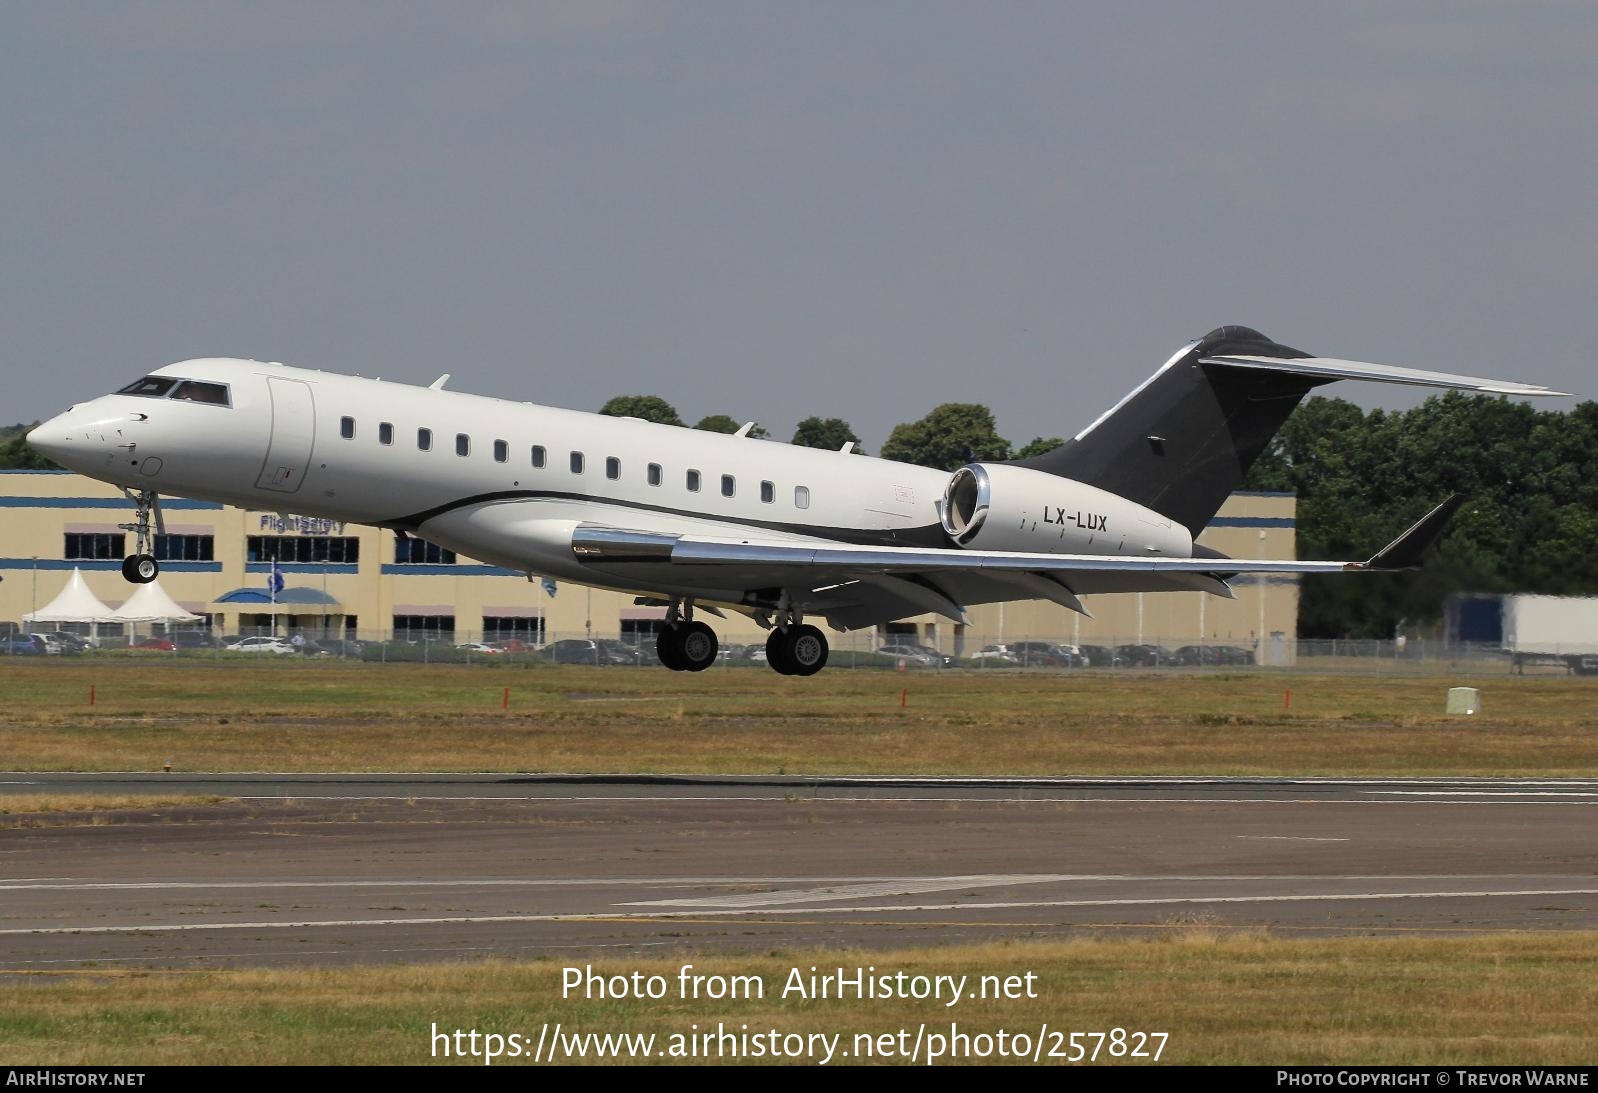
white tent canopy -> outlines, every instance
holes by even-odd
[[[197,621],[203,618],[178,605],[161,587],[158,580],[140,586],[128,600],[114,612],[110,612],[101,620],[123,623]]]
[[[79,569],[75,567],[63,590],[46,606],[23,616],[23,623],[30,625],[40,622],[65,623],[92,623],[114,619],[114,612],[91,592]]]

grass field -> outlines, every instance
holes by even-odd
[[[1044,1021],[1057,1032],[1123,1030],[1167,1033],[1161,1064],[1591,1064],[1598,1027],[1598,934],[1527,935],[1442,939],[1281,940],[1197,929],[1143,939],[1009,944],[862,954],[801,950],[757,956],[593,962],[600,975],[660,974],[670,987],[661,1001],[561,999],[562,961],[315,970],[42,974],[10,978],[0,1016],[0,1059],[38,1064],[406,1064],[461,1061],[432,1056],[431,1027],[521,1035],[535,1041],[544,1022],[560,1022],[565,1033],[654,1033],[664,1051],[671,1035],[723,1024],[735,1030],[844,1034],[837,1044],[855,1060],[855,1034],[949,1030],[951,1021],[968,1033],[1025,1032],[1038,1042]],[[936,1001],[782,999],[790,970],[812,968],[869,966],[881,973],[968,975],[972,991],[982,975],[1036,975],[1033,998],[962,1001],[953,1008]],[[678,970],[687,961],[697,973],[759,976],[763,997],[712,1002],[682,1000]],[[1044,1044],[1070,1052],[1064,1039]]]
[[[356,662],[12,661],[0,664],[0,766],[15,770],[174,770],[379,771],[555,771],[707,773],[1109,775],[1113,774],[1598,776],[1598,680],[1550,676],[1480,680],[1484,713],[1470,718],[1443,714],[1447,679],[1326,675],[1047,672],[915,673],[863,670],[796,679],[765,672],[713,670],[696,676],[656,670],[364,664]]]

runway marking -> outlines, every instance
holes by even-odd
[[[1364,791],[1373,794],[1403,796],[1445,796],[1468,797],[1548,797],[1581,798],[1598,797],[1598,793],[1582,791],[1522,790],[1370,790]]]
[[[244,890],[289,888],[378,888],[401,887],[435,888],[482,887],[586,887],[609,886],[646,887],[737,886],[753,884],[819,884],[870,881],[890,882],[901,878],[883,877],[874,878],[784,877],[760,878],[684,877],[680,878],[598,878],[518,879],[512,878],[438,880],[406,879],[366,880],[190,881],[102,882],[51,878],[0,880],[0,891],[41,890]]]
[[[526,888],[619,887],[669,888],[688,887],[736,887],[795,884],[831,887],[798,890],[806,899],[843,899],[876,894],[910,894],[980,885],[1044,883],[1166,882],[1197,883],[1280,881],[1323,883],[1329,882],[1510,880],[1547,881],[1550,875],[1535,874],[1270,874],[1041,874],[930,876],[827,876],[584,878],[467,878],[451,880],[403,879],[212,881],[94,881],[65,878],[16,878],[0,880],[0,891],[231,890],[385,888]],[[772,899],[791,902],[795,889],[726,897],[706,896],[710,899]],[[851,889],[876,889],[858,892],[856,896],[840,894]],[[829,896],[808,897],[811,891],[833,893]]]
[[[484,796],[356,795],[328,795],[308,794],[248,795],[228,794],[241,801],[386,801],[607,803],[635,805],[641,802],[712,804],[720,802],[741,803],[757,802],[790,804],[873,803],[1053,804],[1072,803],[1189,804],[1225,805],[1248,804],[1295,805],[1309,804],[1366,806],[1419,805],[1451,802],[1343,799],[1303,797],[1239,798],[1181,798],[1160,796],[1128,797],[1064,796],[993,797],[971,796],[830,796],[807,791],[796,798],[789,796],[803,787],[757,796],[700,795],[696,796],[614,795],[601,796],[507,795]],[[1523,800],[1533,794],[1489,793],[1474,795],[1507,798],[1501,802],[1473,800],[1472,804],[1496,803],[1524,805],[1589,804],[1583,797],[1598,798],[1598,794],[1549,793],[1542,796],[1570,799],[1566,801]],[[1434,796],[1473,796],[1464,792],[1437,791]]]
[[[798,890],[748,893],[738,895],[643,901],[625,904],[629,906],[714,906],[731,908],[772,906],[784,904],[836,901],[879,896],[890,896],[959,889],[1076,881],[1122,880],[1127,878],[1115,877],[1047,874],[991,874],[902,879],[884,882],[858,883]]]
[[[1598,888],[1573,889],[1503,890],[1230,896],[1202,896],[1136,899],[1106,899],[890,906],[771,908],[679,911],[458,916],[397,919],[366,919],[122,925],[118,926],[67,926],[0,929],[0,935],[124,934],[254,930],[567,922],[647,921],[669,919],[846,914],[897,915],[935,911],[1012,910],[1041,908],[1109,907],[1391,900],[1395,899],[1516,898],[1559,896],[1598,896]]]

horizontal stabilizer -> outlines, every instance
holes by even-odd
[[[1440,536],[1447,524],[1464,500],[1463,494],[1453,494],[1365,563],[1367,568],[1375,570],[1396,570],[1416,568],[1420,565],[1425,552]]]
[[[1320,357],[1286,358],[1236,354],[1199,357],[1200,365],[1260,370],[1283,374],[1301,375],[1327,380],[1359,380],[1445,388],[1518,396],[1557,396],[1569,394],[1543,386],[1362,362]]]

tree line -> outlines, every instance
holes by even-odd
[[[1363,410],[1342,398],[1310,397],[1295,411],[1247,477],[1243,489],[1296,493],[1299,558],[1364,559],[1453,492],[1468,498],[1423,569],[1411,573],[1305,577],[1302,586],[1298,631],[1303,638],[1389,637],[1401,628],[1412,633],[1437,626],[1447,595],[1457,592],[1517,592],[1598,596],[1598,403],[1587,401],[1567,411],[1543,410],[1507,399],[1450,392],[1405,411]],[[999,434],[992,413],[982,404],[950,403],[894,428],[881,448],[881,457],[951,471],[968,462],[1029,457],[1060,445],[1060,438],[1037,438],[1017,448]],[[799,422],[790,443],[834,451],[850,442],[861,453],[861,439],[845,419],[813,416]],[[599,412],[687,427],[675,408],[659,395],[613,397]],[[53,469],[55,465],[25,445],[26,425],[0,427],[0,468]],[[733,434],[742,424],[729,414],[702,417],[694,428]],[[747,435],[768,440],[771,434],[756,424]]]

